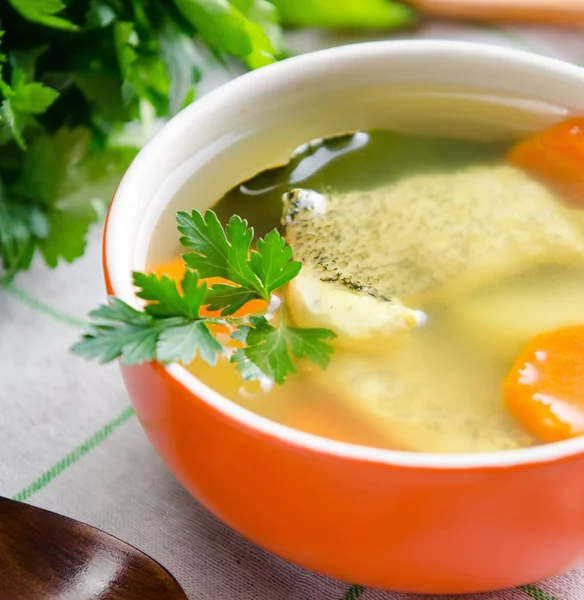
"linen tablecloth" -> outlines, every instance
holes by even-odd
[[[251,544],[218,521],[192,498],[174,479],[151,448],[134,415],[116,365],[101,366],[70,355],[68,349],[78,336],[87,312],[105,298],[100,263],[101,227],[93,228],[85,258],[51,272],[38,262],[0,294],[0,494],[37,505],[94,525],[142,549],[166,566],[177,578],[191,600],[415,600],[414,596],[362,588],[313,574],[277,558]],[[584,60],[584,32],[525,27],[465,26],[443,23],[429,23],[415,33],[402,33],[392,36],[468,40],[522,48],[578,63]],[[580,600],[584,599],[584,568],[551,580],[518,589],[473,596],[474,600]],[[297,53],[332,45],[365,40],[371,36],[307,32],[291,33],[288,44]],[[213,70],[199,91],[203,93],[234,74]]]

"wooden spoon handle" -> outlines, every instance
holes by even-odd
[[[481,21],[485,20],[494,21],[507,21],[579,27],[584,27],[584,0],[406,0],[424,14],[435,16]]]

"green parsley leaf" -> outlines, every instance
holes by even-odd
[[[285,240],[275,229],[266,235],[265,238],[258,240],[255,252],[252,252],[250,260],[251,266],[254,272],[263,283],[265,289],[268,295],[285,284],[292,279],[297,276],[302,266],[301,262],[292,260],[292,248],[286,244]]]
[[[60,259],[71,262],[83,255],[87,244],[87,235],[91,224],[98,218],[94,212],[90,217],[79,217],[62,210],[55,210],[48,213],[49,235],[38,242],[38,246],[47,265],[52,268],[56,267]]]
[[[117,322],[122,322],[135,325],[151,324],[152,319],[149,315],[137,310],[113,296],[109,298],[109,304],[101,306],[89,313],[89,317],[93,319],[98,325],[111,325]]]
[[[10,160],[14,160],[20,171],[15,182],[3,186],[0,204],[0,256],[5,269],[4,278],[12,277],[16,270],[28,268],[35,249],[40,251],[48,266],[55,267],[61,259],[71,261],[84,254],[88,230],[92,223],[105,214],[105,210],[123,171],[135,154],[135,149],[114,148],[86,154],[91,134],[85,128],[79,127],[72,130],[64,128],[51,135],[37,134],[24,156],[15,151],[0,154],[0,173],[11,170]],[[89,182],[92,190],[86,189]]]
[[[202,71],[202,59],[191,36],[187,34],[171,19],[164,19],[159,31],[160,39],[161,57],[167,68],[170,81],[169,98],[169,112],[171,116],[175,114],[194,98],[195,84],[200,80]]]
[[[245,306],[248,302],[258,298],[256,292],[240,286],[225,284],[214,284],[207,294],[206,300],[209,309],[213,311],[220,311],[223,316],[233,314]]]
[[[89,131],[81,127],[72,130],[63,128],[51,136],[45,134],[36,136],[24,157],[19,177],[7,192],[26,201],[29,205],[43,207],[48,228],[47,234],[41,237],[34,235],[37,240],[35,245],[39,248],[48,266],[55,267],[61,258],[69,262],[83,255],[86,245],[86,238],[89,227],[99,215],[85,197],[81,208],[73,202],[58,202],[66,197],[65,192],[71,189],[68,184],[87,148],[90,137]],[[6,269],[12,270],[14,263],[8,265],[4,260]],[[26,268],[21,264],[18,268]]]
[[[298,328],[285,326],[285,333],[293,355],[298,359],[307,358],[312,362],[324,368],[327,366],[333,353],[333,347],[323,340],[331,340],[336,337],[334,333],[329,330],[320,328]]]
[[[197,273],[187,271],[181,283],[182,292],[174,281],[165,276],[148,275],[138,272],[134,273],[134,283],[138,289],[137,296],[148,301],[144,312],[135,309],[114,297],[110,298],[108,305],[103,305],[89,314],[93,322],[81,341],[73,346],[72,351],[79,355],[108,362],[121,356],[122,363],[128,365],[157,360],[163,363],[178,361],[188,364],[198,355],[213,366],[224,348],[212,335],[207,326],[215,320],[198,317],[207,289],[206,283],[200,283]]]
[[[43,132],[37,135],[25,154],[18,180],[14,186],[14,191],[33,202],[37,202],[49,208],[54,206],[60,194],[60,189],[67,177],[69,169],[76,165],[86,153],[90,142],[91,134],[89,130],[83,127],[79,127],[72,129],[64,127],[60,129],[52,135]]]
[[[116,298],[109,298],[109,305],[103,305],[89,314],[93,321],[81,340],[71,348],[73,353],[88,358],[94,358],[102,362],[109,362],[121,356],[123,364],[130,365],[157,360],[164,362],[175,361],[190,357],[189,362],[194,357],[199,349],[197,343],[201,344],[201,353],[206,359],[217,360],[210,352],[212,347],[203,333],[197,331],[199,337],[188,334],[193,324],[182,318],[158,318],[136,310]],[[221,350],[220,344],[215,347],[217,352]],[[200,325],[205,325],[200,321],[195,321]]]
[[[257,296],[269,301],[270,296],[258,275],[252,270],[252,263],[250,259],[251,247],[254,235],[253,228],[248,227],[247,221],[242,219],[238,216],[234,214],[229,221],[225,229],[227,238],[229,242],[227,261],[228,259],[227,278],[243,287],[256,292]]]
[[[184,235],[180,239],[181,245],[188,249],[194,250],[196,252],[183,255],[186,264],[199,273],[202,278],[217,277],[228,278],[228,256],[229,244],[225,232],[216,215],[213,211],[206,211],[204,216],[198,211],[194,210],[191,214],[185,211],[177,212],[178,231]]]
[[[290,327],[282,323],[273,327],[264,316],[253,316],[249,318],[250,326],[243,326],[238,329],[233,336],[237,340],[246,342],[246,347],[236,351],[231,359],[237,366],[244,377],[257,378],[255,370],[248,365],[248,361],[268,377],[279,384],[283,383],[287,376],[296,372],[291,355],[299,359],[306,357],[323,367],[327,366],[333,351],[332,346],[326,342],[335,338],[335,334],[325,329],[309,329]]]
[[[240,349],[231,356],[230,361],[235,364],[243,380],[248,381],[272,381],[268,374],[264,373],[261,369],[248,358],[244,352]]]
[[[26,83],[24,70],[20,68],[14,68],[12,72],[11,84],[9,85],[0,79],[0,91],[4,97],[0,107],[0,140],[6,141],[13,137],[21,149],[26,149],[23,132],[31,117],[45,112],[58,96],[56,91],[38,82]]]
[[[53,89],[38,82],[27,83],[25,80],[25,73],[21,68],[13,69],[11,84],[12,92],[11,99],[13,107],[16,111],[33,115],[37,115],[45,112],[50,105],[56,100],[58,93]]]
[[[246,28],[251,41],[252,50],[245,58],[246,64],[253,69],[275,62],[277,56],[281,55],[283,51],[283,39],[282,32],[279,26],[279,19],[277,10],[268,0],[230,0],[232,4],[243,14],[247,17]]]
[[[228,54],[245,59],[249,68],[257,68],[275,61],[281,50],[281,34],[277,24],[277,13],[271,3],[263,0],[196,0],[174,0],[175,5],[184,17],[200,34],[210,48],[214,49],[217,55]]]
[[[102,73],[80,72],[75,74],[74,83],[84,97],[88,104],[92,106],[94,110],[100,114],[100,118],[107,122],[111,122],[131,120],[134,116],[134,108],[131,103],[126,102],[122,95],[122,83],[117,73]]]
[[[138,272],[134,273],[134,284],[141,290],[136,294],[141,298],[149,301],[145,309],[148,314],[161,317],[179,316],[194,319],[199,318],[199,313],[207,292],[207,287],[205,283],[199,283],[199,277],[197,273],[191,271],[187,271],[181,283],[182,292],[179,291],[175,281],[166,276],[159,277],[154,274],[147,275]]]
[[[128,332],[124,335],[125,340],[121,352],[121,360],[122,364],[131,365],[141,362],[150,362],[155,360],[157,344],[160,336],[160,332],[156,327],[148,328],[128,326]]]
[[[157,359],[162,362],[180,361],[187,366],[199,354],[205,362],[212,366],[216,364],[223,347],[213,336],[210,332],[207,323],[199,320],[182,326],[166,329],[161,333],[156,350]]]
[[[49,223],[46,215],[37,206],[30,206],[21,202],[11,201],[7,196],[4,188],[0,183],[0,257],[5,268],[3,280],[10,280],[16,271],[20,269],[26,269],[30,266],[35,247],[39,241],[46,239],[49,233]]]
[[[122,96],[126,103],[137,97],[148,102],[155,110],[158,115],[168,114],[168,94],[170,85],[169,76],[165,64],[158,55],[151,52],[142,44],[135,23],[119,21],[114,24],[114,41],[123,80],[122,85]]]
[[[284,52],[284,42],[283,33],[280,24],[280,17],[277,9],[271,1],[265,0],[231,0],[231,3],[247,17],[250,21],[259,25],[269,40],[274,53],[279,56]]]
[[[6,143],[13,138],[21,149],[26,149],[26,144],[24,140],[22,132],[26,123],[26,116],[14,110],[10,98],[5,98],[0,105],[0,143]]]
[[[99,326],[91,328],[72,348],[73,353],[81,356],[98,359],[101,363],[106,363],[121,357],[123,364],[131,365],[155,360],[156,343],[163,325],[153,321],[150,326],[125,324],[118,326]]]
[[[242,58],[251,53],[253,49],[250,37],[247,31],[247,18],[226,0],[173,0],[176,7],[186,20],[197,30],[208,45],[221,53],[225,53]]]
[[[253,228],[249,227],[246,221],[235,214],[229,221],[224,230],[213,211],[207,211],[204,216],[196,210],[190,214],[186,212],[177,212],[178,228],[183,235],[180,241],[183,246],[194,251],[184,254],[183,258],[189,267],[199,272],[202,278],[221,277],[235,284],[240,288],[223,284],[215,284],[208,295],[212,310],[221,310],[221,314],[225,316],[235,313],[249,300],[260,299],[270,303],[271,294],[297,275],[301,267],[301,263],[292,259],[292,251],[277,231],[270,232],[264,239],[258,240],[256,248],[252,249],[254,234]]]
[[[365,29],[382,30],[382,29],[412,25],[415,21],[415,12],[404,3],[391,0],[343,0],[341,10],[338,3],[328,0],[271,0],[279,11],[284,23],[295,26],[310,27]]]
[[[57,29],[74,30],[78,28],[72,21],[56,15],[65,9],[65,4],[59,0],[8,0],[11,5],[27,20],[45,26]]]
[[[118,299],[111,297],[108,305],[104,305],[93,311],[89,315],[94,322],[82,339],[73,346],[72,351],[77,354],[89,358],[95,358],[103,362],[109,362],[121,356],[125,364],[133,364],[141,362],[154,360],[155,343],[160,333],[161,323],[157,323],[152,317],[131,307]]]

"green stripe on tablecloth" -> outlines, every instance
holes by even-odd
[[[365,586],[356,585],[352,585],[343,596],[340,600],[356,600],[362,596],[366,590]]]
[[[534,600],[556,600],[556,598],[535,585],[529,584],[530,585],[519,586],[517,589],[523,592]],[[359,585],[352,585],[347,591],[340,600],[356,600],[364,594],[367,588]]]
[[[535,585],[529,584],[530,585],[525,585],[518,588],[534,600],[556,600],[554,596],[551,595]]]
[[[7,283],[2,285],[2,289],[33,309],[38,312],[46,314],[59,322],[75,328],[85,327],[88,323],[80,319],[77,319],[52,307],[36,299],[23,290],[19,288],[12,283]]]
[[[78,446],[61,460],[42,474],[31,484],[14,495],[12,500],[21,501],[25,501],[45,487],[63,472],[70,467],[96,447],[106,440],[113,432],[129,420],[134,414],[134,409],[128,406],[122,413],[107,423],[93,435]]]

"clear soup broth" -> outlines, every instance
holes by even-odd
[[[525,344],[541,332],[584,321],[584,222],[581,211],[563,203],[556,193],[506,162],[509,151],[521,137],[564,119],[568,111],[515,98],[471,93],[404,89],[392,128],[362,130],[308,142],[297,149],[289,163],[266,170],[230,189],[221,198],[207,199],[223,223],[235,213],[248,220],[259,237],[276,227],[293,242],[296,257],[315,269],[305,271],[319,281],[318,311],[299,284],[281,293],[286,320],[316,325],[329,308],[337,313],[327,316],[342,330],[328,369],[302,362],[284,384],[245,382],[226,357],[214,368],[197,359],[187,368],[203,382],[235,402],[263,416],[297,429],[336,440],[384,448],[422,452],[485,452],[525,447],[541,442],[512,415],[503,401],[502,382]],[[367,316],[373,323],[363,343],[358,329],[364,325],[340,299],[325,307],[330,290],[355,281],[370,300]],[[282,199],[294,189],[326,199],[326,228],[310,215],[299,219]],[[149,261],[152,270],[164,270],[160,263],[181,252],[165,220],[153,236]],[[377,334],[374,321],[391,318],[381,312],[390,304],[408,309],[394,316],[402,325],[408,314],[416,323]],[[176,195],[182,209],[199,190],[188,180]]]

